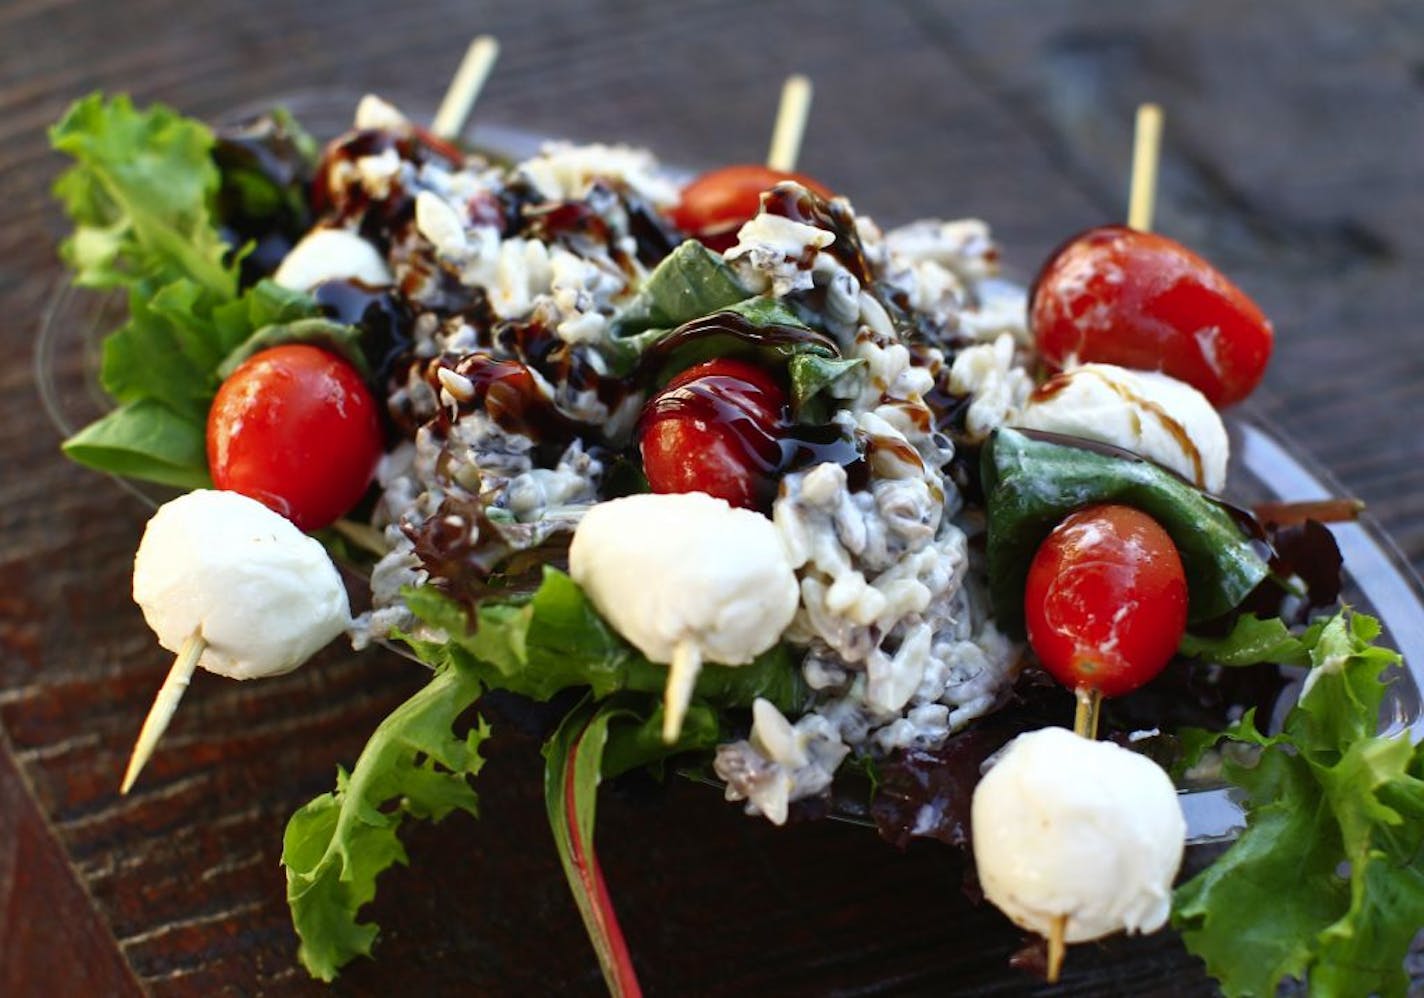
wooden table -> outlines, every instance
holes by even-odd
[[[99,86],[209,116],[254,98],[320,87],[399,92],[435,102],[469,37],[487,30],[504,40],[504,55],[479,115],[555,135],[648,143],[676,162],[709,164],[761,158],[780,79],[791,69],[811,73],[818,89],[802,165],[886,223],[926,214],[978,214],[994,223],[1011,265],[1026,273],[1066,234],[1122,214],[1132,105],[1150,97],[1166,106],[1167,128],[1158,228],[1190,242],[1232,272],[1276,320],[1280,346],[1265,386],[1268,409],[1370,506],[1416,567],[1424,567],[1424,370],[1418,280],[1424,261],[1424,14],[1407,0],[1255,4],[1218,0],[1048,4],[751,2],[350,3],[10,0],[0,19],[0,465],[0,994],[317,993],[295,962],[277,855],[286,815],[330,784],[336,763],[351,763],[373,725],[421,679],[392,655],[332,652],[293,677],[244,686],[202,675],[134,795],[118,797],[117,778],[143,712],[168,665],[127,596],[130,562],[147,512],[103,480],[65,462],[32,387],[31,341],[59,268],[52,249],[63,222],[45,192],[59,166],[42,133],[71,99]],[[651,994],[1031,993],[1035,982],[1003,966],[1018,938],[997,915],[958,897],[955,859],[938,847],[895,853],[854,827],[825,823],[780,830],[745,818],[703,788],[679,784],[651,794],[605,797],[599,847],[644,981]],[[413,865],[381,881],[379,960],[353,964],[336,987],[342,993],[598,994],[601,981],[562,880],[538,796],[539,760],[529,744],[495,742],[482,782],[483,819],[456,817],[408,836]],[[1061,993],[1210,994],[1210,981],[1171,935],[1074,949]]]

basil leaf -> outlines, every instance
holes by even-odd
[[[672,327],[746,299],[750,292],[740,284],[721,256],[695,240],[687,239],[679,245],[659,263],[638,291],[609,324],[614,338],[626,337],[643,330],[655,327]]]
[[[589,687],[599,699],[622,689],[660,695],[666,684],[667,666],[650,662],[604,622],[580,588],[564,573],[546,566],[541,586],[527,602],[483,603],[475,612],[476,627],[472,629],[464,607],[430,586],[404,590],[405,603],[420,620],[440,630],[441,640],[425,640],[410,634],[401,637],[422,660],[438,665],[453,660],[491,686],[545,701],[563,689]],[[745,666],[704,665],[695,688],[695,699],[720,707],[749,707],[758,696],[768,699],[785,713],[800,708],[807,693],[789,652],[778,645]]]
[[[347,360],[367,380],[371,375],[370,368],[360,348],[361,331],[356,327],[325,318],[306,318],[291,322],[266,325],[258,329],[226,356],[216,370],[220,378],[226,379],[248,358],[261,351],[275,346],[294,343],[315,345],[329,350]]]
[[[318,315],[318,306],[309,294],[284,287],[267,278],[257,282],[239,298],[214,307],[211,319],[216,344],[223,358],[227,358],[257,331],[271,325],[289,324],[298,320]],[[220,377],[226,377],[227,373],[220,370]]]
[[[831,406],[819,404],[830,401],[820,397],[823,392],[848,372],[865,363],[861,358],[833,358],[808,351],[794,355],[787,363],[791,386],[791,403],[793,415],[799,422],[820,423],[829,419]]]
[[[397,832],[407,817],[438,821],[457,809],[478,817],[478,800],[469,782],[484,765],[479,751],[490,730],[482,721],[462,735],[454,731],[455,720],[474,703],[483,689],[475,677],[448,666],[435,674],[429,683],[396,709],[376,728],[349,776],[338,768],[336,790],[319,796],[293,814],[284,833],[282,861],[287,877],[287,895],[294,926],[301,940],[299,958],[313,976],[330,982],[345,963],[370,951],[378,931],[376,924],[356,920],[361,909],[375,898],[377,877],[392,865],[409,861]]]
[[[1268,567],[1226,509],[1178,477],[1149,462],[1126,455],[1116,456],[1052,441],[1005,427],[996,430],[982,451],[982,476],[988,515],[988,562],[991,598],[997,625],[1016,638],[1024,634],[1023,598],[1029,565],[1040,543],[1061,520],[1075,510],[1095,503],[1116,502],[1137,507],[1156,519],[1173,539],[1182,560],[1189,589],[1189,621],[1197,622],[1218,617],[1236,607],[1268,575]]]
[[[81,430],[62,444],[63,453],[79,463],[106,473],[154,482],[187,490],[211,487],[202,426],[177,414],[153,399],[141,399],[122,406]]]

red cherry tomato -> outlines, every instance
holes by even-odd
[[[774,473],[781,462],[781,439],[786,393],[769,373],[751,363],[725,358],[704,362],[681,373],[646,404],[639,422],[639,440],[645,474],[653,492],[666,493],[700,491],[723,499],[735,506],[767,510],[775,493]]]
[[[1024,599],[1029,642],[1046,670],[1067,688],[1096,690],[1109,697],[1129,692],[1151,680],[1173,656],[1185,629],[1188,595],[1181,559],[1169,535],[1153,518],[1131,507],[1102,504],[1075,512],[1058,525],[1040,546],[1030,566]]]
[[[712,248],[721,251],[735,244],[736,230],[759,212],[761,193],[784,180],[796,181],[824,198],[832,197],[831,192],[815,180],[802,174],[776,170],[762,165],[746,164],[729,166],[700,175],[683,188],[680,203],[671,211],[671,218],[680,229],[691,234]]]
[[[329,525],[352,507],[365,492],[384,444],[374,399],[356,370],[340,357],[308,344],[288,344],[260,351],[244,362],[221,386],[210,409],[207,426],[207,450],[210,472],[217,488],[237,492],[261,501],[308,532]]]
[[[1214,267],[1183,246],[1162,236],[1118,226],[1091,229],[1059,248],[1040,272],[1032,294],[1031,323],[1040,353],[1052,367],[1061,368],[1076,362],[1104,362],[1137,369],[1159,370],[1195,386],[1218,408],[1244,399],[1261,380],[1273,347],[1273,329],[1256,304]]]

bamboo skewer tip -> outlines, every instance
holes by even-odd
[[[769,168],[785,172],[794,171],[797,162],[813,96],[813,86],[809,78],[802,74],[793,74],[786,79],[783,85],[766,164]]]
[[[1145,103],[1138,106],[1135,123],[1127,226],[1140,231],[1151,231],[1154,211],[1161,139],[1163,127],[1163,114],[1160,106],[1154,103]]]
[[[702,663],[701,651],[692,640],[683,640],[675,647],[665,688],[662,738],[665,744],[677,743]]]
[[[194,633],[185,640],[144,721],[127,765],[120,787],[120,794],[127,794],[156,748],[158,742],[175,713],[207,644],[200,634]]]
[[[442,139],[453,140],[464,132],[475,103],[498,58],[500,44],[492,35],[480,35],[471,42],[442,100],[431,126],[431,132]]]
[[[1048,955],[1046,973],[1048,983],[1058,983],[1066,953],[1066,931],[1068,918],[1067,914],[1056,916],[1051,924],[1048,939]]]

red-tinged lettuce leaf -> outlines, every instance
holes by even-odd
[[[707,707],[691,707],[678,743],[669,746],[660,740],[661,710],[647,711],[639,698],[621,696],[598,702],[590,696],[570,712],[543,749],[546,762],[544,790],[547,810],[564,871],[612,996],[640,996],[640,986],[593,846],[598,788],[603,778],[691,750],[705,750],[716,744],[719,733],[715,716]]]
[[[600,698],[621,690],[660,694],[666,683],[667,667],[649,661],[614,632],[567,574],[546,566],[541,585],[529,600],[520,602],[486,602],[477,609],[473,628],[465,607],[429,586],[404,591],[405,602],[417,617],[440,632],[440,640],[426,640],[416,634],[401,637],[421,658],[433,664],[451,660],[481,677],[487,685],[544,701],[565,688],[588,687]],[[698,677],[694,699],[722,707],[749,707],[757,697],[767,698],[785,712],[801,708],[806,696],[805,686],[786,649],[778,645],[744,667],[705,665]]]
[[[1301,978],[1315,995],[1404,994],[1409,984],[1402,963],[1424,920],[1424,753],[1404,736],[1384,737],[1377,734],[1388,669],[1399,660],[1395,653],[1373,644],[1380,630],[1375,620],[1344,610],[1316,632],[1308,686],[1277,737],[1262,737],[1248,718],[1222,737],[1261,748],[1259,761],[1251,767],[1224,760],[1223,772],[1247,794],[1248,827],[1220,860],[1176,891],[1173,920],[1189,948],[1203,959],[1228,995],[1273,995],[1282,979]]]
[[[483,689],[476,676],[448,667],[435,673],[430,682],[394,711],[376,728],[349,776],[338,768],[336,791],[317,797],[292,815],[284,834],[282,862],[287,872],[287,895],[294,926],[301,940],[299,957],[312,976],[331,982],[343,965],[358,956],[369,955],[379,929],[374,923],[357,921],[360,910],[375,897],[377,876],[394,864],[409,862],[397,832],[407,817],[437,821],[456,810],[478,815],[478,799],[469,781],[484,765],[479,750],[490,731],[482,722],[462,734],[454,729],[456,721],[475,701]]]

